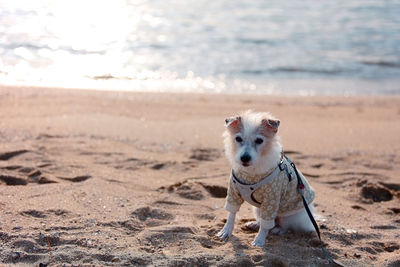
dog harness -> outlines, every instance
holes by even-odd
[[[280,162],[276,168],[267,176],[260,181],[254,184],[246,184],[239,180],[236,176],[232,169],[231,176],[232,182],[234,183],[240,194],[243,199],[252,205],[256,207],[260,208],[261,204],[254,198],[253,194],[258,188],[271,182],[280,172],[285,171],[290,182],[294,175],[297,179],[297,190],[301,196],[303,203],[305,209],[307,213],[309,218],[313,225],[320,241],[322,242],[318,225],[315,220],[310,210],[306,200],[304,192],[305,186],[303,181],[294,163],[284,154],[282,154],[282,158]],[[344,267],[345,265],[339,261],[332,258],[329,252],[324,249],[324,247],[321,247],[322,251],[327,259],[332,263],[338,266]]]
[[[242,198],[250,204],[258,208],[262,205],[254,198],[253,194],[258,188],[271,182],[281,171],[285,171],[287,174],[290,183],[293,174],[288,166],[290,163],[287,157],[283,156],[280,162],[276,168],[267,176],[260,181],[254,184],[248,184],[244,183],[238,179],[232,169],[231,176],[232,182],[234,183],[240,194]]]

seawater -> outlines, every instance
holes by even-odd
[[[400,0],[288,0],[284,1],[248,0],[217,0],[213,1],[197,0],[34,0],[0,0],[0,84],[47,86],[138,91],[202,92],[323,95],[364,94],[400,94]]]

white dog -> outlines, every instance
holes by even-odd
[[[304,208],[302,194],[312,213],[313,207],[314,192],[302,174],[295,169],[294,165],[282,152],[282,147],[277,132],[280,122],[268,113],[259,113],[248,111],[238,116],[232,117],[225,120],[226,124],[226,130],[223,135],[226,155],[231,164],[232,170],[225,207],[229,213],[225,226],[216,236],[226,241],[232,234],[236,214],[244,200],[253,205],[256,222],[246,223],[247,227],[252,230],[260,229],[251,245],[263,247],[269,232],[277,234],[285,233],[288,229],[311,232],[315,230]]]

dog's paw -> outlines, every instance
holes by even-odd
[[[286,230],[278,226],[274,227],[274,228],[270,230],[270,233],[276,235],[282,235],[286,233]]]
[[[247,222],[245,225],[245,227],[249,230],[254,231],[258,231],[260,226],[260,224],[259,223],[255,221],[256,222]]]
[[[264,247],[265,245],[265,240],[266,239],[262,240],[255,238],[251,244],[252,246],[259,247]]]
[[[260,229],[260,230],[252,243],[252,246],[260,247],[264,247],[265,245],[266,239],[268,235],[268,230],[266,229]]]
[[[220,232],[217,233],[217,237],[218,237],[223,241],[227,241],[232,235],[232,231],[230,231],[227,229],[223,228]]]
[[[222,230],[217,233],[217,237],[221,239],[223,241],[227,241],[232,235],[233,229],[234,228],[229,225],[225,225]]]

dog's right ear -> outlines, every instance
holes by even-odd
[[[225,119],[225,125],[230,132],[232,133],[236,133],[241,131],[242,127],[242,123],[241,118],[240,116],[235,116],[237,117],[232,117]]]
[[[267,137],[271,137],[275,135],[277,133],[279,125],[280,125],[280,121],[276,119],[263,119],[259,128],[260,133],[266,136]]]

